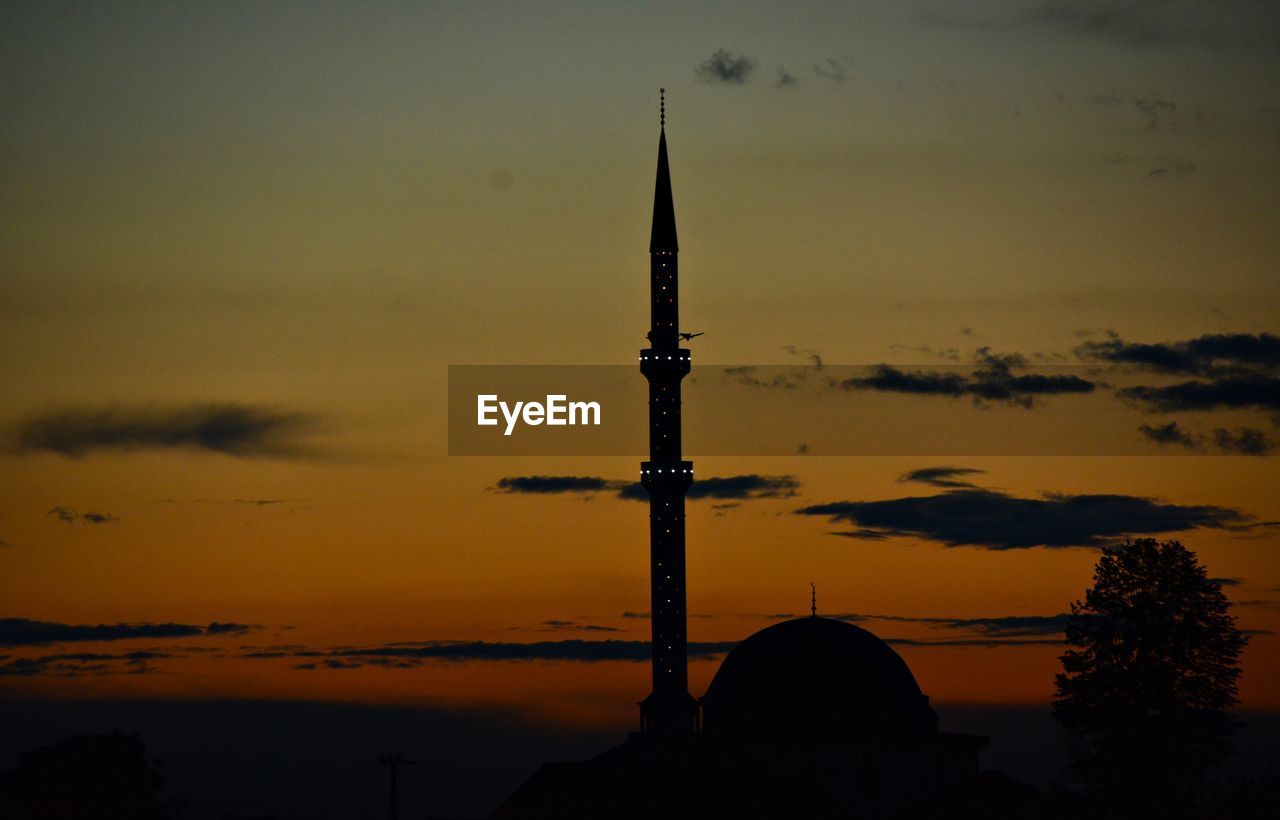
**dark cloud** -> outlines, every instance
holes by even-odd
[[[786,345],[783,349],[791,355],[805,359],[816,370],[822,370],[824,366],[824,361],[821,355],[817,350],[806,348],[802,348],[796,345]]]
[[[14,548],[13,544],[3,539],[0,539],[0,549]]]
[[[1143,424],[1139,426],[1139,432],[1148,439],[1160,444],[1175,444],[1191,449],[1200,449],[1202,437],[1189,431],[1175,421],[1162,425],[1151,425]]]
[[[1026,12],[1024,21],[1068,35],[1109,40],[1122,45],[1143,48],[1190,46],[1217,49],[1251,47],[1273,47],[1280,42],[1280,16],[1274,3],[1251,0],[1220,0],[1214,3],[1194,2],[1190,0],[1044,0]]]
[[[612,492],[618,499],[642,501],[648,500],[647,492],[641,483],[584,476],[516,476],[500,478],[496,486],[498,492],[509,494],[592,494],[603,491]],[[795,495],[801,483],[792,475],[770,476],[749,474],[736,476],[702,478],[695,480],[686,493],[687,499],[743,500],[790,497]]]
[[[957,397],[965,395],[967,386],[967,378],[957,373],[907,372],[892,366],[881,364],[872,367],[872,375],[864,377],[854,377],[840,382],[839,386],[847,390],[866,389],[879,391],[926,395],[939,395]]]
[[[1020,498],[996,491],[980,489],[956,489],[941,494],[874,501],[846,501],[808,506],[795,511],[800,515],[819,516],[856,525],[859,529],[831,534],[866,540],[883,540],[893,537],[914,537],[953,546],[973,546],[995,550],[1038,547],[1101,547],[1115,542],[1124,536],[1183,531],[1199,528],[1228,529],[1247,524],[1250,517],[1232,508],[1167,504],[1141,497],[1122,495],[1048,495],[1038,498]]]
[[[934,348],[928,345],[907,345],[896,343],[889,348],[897,352],[920,353],[933,357],[939,358],[955,362],[959,362],[960,358],[960,351],[956,348],[944,348],[940,349]]]
[[[744,500],[749,499],[793,497],[800,486],[800,482],[792,475],[774,476],[748,474],[724,477],[713,477],[696,480],[687,491],[686,497],[690,499]]]
[[[798,79],[787,71],[783,66],[779,65],[777,71],[776,88],[784,88],[793,87],[799,84]]]
[[[745,54],[734,54],[721,47],[695,68],[695,75],[705,82],[728,85],[742,85],[757,67],[758,61]]]
[[[280,498],[254,499],[242,499],[238,498],[229,500],[207,499],[198,498],[187,500],[183,500],[172,498],[157,499],[154,503],[176,504],[180,503],[234,505],[267,506],[294,502],[298,499]]]
[[[982,474],[986,472],[982,469],[945,466],[916,469],[899,476],[899,482],[908,483],[921,483],[944,488],[971,488],[977,486],[960,478],[964,476]]]
[[[1012,639],[994,637],[982,638],[961,638],[934,640],[927,640],[891,637],[883,639],[888,644],[923,648],[935,647],[990,648],[988,649],[1028,646],[1056,646],[1062,643],[1061,639],[1055,638],[1034,638]]]
[[[314,419],[304,414],[235,403],[214,403],[170,408],[148,406],[65,409],[31,416],[18,423],[11,445],[19,452],[52,452],[67,456],[81,456],[93,450],[192,449],[216,452],[242,457],[286,457],[305,455],[298,438],[312,429]]]
[[[147,663],[152,660],[174,657],[168,653],[152,651],[137,651],[117,654],[105,653],[66,653],[32,657],[16,658],[0,664],[0,677],[77,677],[89,675],[132,674],[143,674],[155,671]]]
[[[1059,635],[1063,633],[1069,615],[1065,613],[1053,615],[1021,615],[982,617],[931,617],[854,613],[843,613],[827,614],[822,617],[854,623],[869,621],[879,621],[923,624],[933,628],[976,632],[989,638],[1015,638]],[[794,616],[782,615],[774,618],[789,618]]]
[[[73,524],[79,521],[94,524],[102,524],[114,522],[119,520],[117,516],[108,513],[88,512],[81,514],[70,508],[59,506],[55,506],[48,511],[47,515],[55,516],[60,521],[64,523]]]
[[[651,650],[649,641],[619,640],[588,641],[575,639],[523,643],[474,641],[442,641],[318,650],[303,650],[290,653],[293,657],[303,658],[336,659],[344,662],[383,666],[411,666],[430,661],[531,661],[535,660],[589,662],[619,661],[642,662],[650,660]],[[735,642],[692,642],[687,645],[691,660],[719,657],[733,648]]]
[[[222,635],[233,634],[238,635],[247,633],[262,628],[258,625],[250,625],[226,622],[218,622],[214,621],[207,625],[204,629],[204,634],[209,635]]]
[[[846,58],[827,58],[812,67],[816,77],[833,82],[841,83],[848,79],[848,68],[850,61]]]
[[[555,631],[609,632],[620,632],[623,631],[615,627],[589,623],[583,623],[570,620],[550,619],[542,622],[542,626],[547,629]]]
[[[648,662],[651,657],[651,642],[636,640],[596,640],[563,639],[533,642],[441,641],[387,644],[368,647],[346,647],[265,653],[257,652],[241,654],[242,658],[275,659],[285,657],[297,660],[291,667],[297,669],[346,669],[368,666],[391,668],[414,668],[430,662],[497,662],[546,661],[587,663],[610,662]],[[982,622],[1003,619],[968,619],[974,622],[966,628],[983,633],[976,636],[929,640],[889,637],[887,643],[914,646],[945,646],[992,647],[1027,644],[1057,644],[1060,639],[1037,637],[1058,634],[1045,624],[1003,625],[993,624],[984,631]],[[688,653],[690,660],[707,660],[721,657],[737,646],[735,641],[689,642]]]
[[[1064,631],[1069,614],[1064,613],[1053,615],[1004,616],[970,618],[928,619],[924,622],[943,628],[975,631],[994,637],[1017,637],[1061,635]]]
[[[618,616],[625,619],[649,619],[652,615],[648,612],[625,611]],[[709,619],[715,617],[708,613],[695,613],[691,612],[686,615],[690,618]]]
[[[1121,99],[1117,91],[1113,89],[1110,93],[1104,94],[1095,94],[1090,97],[1090,101],[1095,104],[1107,108],[1111,108],[1118,107],[1121,103]]]
[[[1269,333],[1251,334],[1209,334],[1183,341],[1159,343],[1128,343],[1112,331],[1104,340],[1084,342],[1074,351],[1083,359],[1133,365],[1158,372],[1177,373],[1202,376],[1238,374],[1247,370],[1269,371],[1280,368],[1280,337]]]
[[[623,500],[642,501],[647,501],[649,497],[647,491],[640,482],[619,482],[615,482],[619,488],[616,493],[616,497]]]
[[[254,625],[215,622],[205,626],[170,623],[127,623],[88,625],[76,625],[16,618],[0,618],[0,646],[35,646],[69,642],[99,642],[141,638],[178,638],[205,635],[243,634],[261,627]]]
[[[977,350],[978,367],[970,372],[905,371],[890,365],[882,364],[873,367],[869,376],[851,378],[838,382],[838,386],[846,390],[868,390],[919,395],[935,395],[955,398],[969,396],[976,404],[999,402],[1031,409],[1038,396],[1087,393],[1095,390],[1094,383],[1074,375],[1017,374],[1012,370],[1026,366],[1026,358],[1018,354],[994,354],[985,346]]]
[[[1162,125],[1167,123],[1167,118],[1177,110],[1177,105],[1173,101],[1153,96],[1151,97],[1134,99],[1133,104],[1146,120],[1148,130],[1159,130]]]
[[[1280,600],[1266,599],[1250,599],[1248,600],[1231,601],[1232,606],[1273,610],[1280,610]]]
[[[1250,334],[1240,333],[1208,334],[1186,340],[1157,343],[1131,343],[1110,331],[1104,340],[1083,342],[1074,352],[1083,359],[1125,365],[1157,373],[1196,377],[1171,384],[1130,386],[1117,391],[1118,396],[1150,412],[1164,413],[1254,409],[1280,413],[1280,337],[1269,333]],[[1175,444],[1191,449],[1203,449],[1207,443],[1226,453],[1265,455],[1276,446],[1264,431],[1247,427],[1230,430],[1218,427],[1208,435],[1189,430],[1174,421],[1161,425],[1141,425],[1138,430],[1150,440],[1163,444]]]
[[[502,477],[496,485],[499,492],[514,494],[550,494],[573,493],[591,493],[609,490],[617,490],[624,486],[628,486],[631,482],[619,482],[597,477],[575,476],[553,476],[535,475],[528,476]]]
[[[1213,433],[1213,440],[1216,446],[1224,452],[1236,454],[1261,456],[1269,453],[1276,447],[1275,442],[1270,439],[1264,431],[1252,428],[1239,428],[1233,431],[1222,428],[1216,428]]]
[[[1234,587],[1242,585],[1244,582],[1244,578],[1232,577],[1216,577],[1208,579],[1222,587]]]
[[[1193,380],[1165,386],[1135,386],[1118,390],[1118,396],[1134,402],[1149,410],[1160,412],[1200,411],[1222,409],[1244,409],[1253,408],[1276,412],[1280,411],[1280,377],[1260,375],[1243,375],[1201,380]]]
[[[793,389],[797,387],[797,381],[801,374],[794,372],[782,372],[766,378],[761,378],[755,374],[759,373],[756,366],[737,366],[724,368],[723,373],[731,378],[737,383],[752,387]]]
[[[1194,173],[1198,167],[1196,163],[1174,157],[1161,156],[1156,158],[1157,167],[1147,172],[1149,176],[1185,177]]]

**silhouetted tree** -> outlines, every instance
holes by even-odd
[[[38,747],[20,756],[16,768],[0,775],[0,814],[15,820],[169,820],[178,816],[184,804],[180,801],[162,799],[158,794],[166,778],[147,757],[145,745],[137,735],[129,735],[117,731],[106,735],[76,735],[48,746]]]
[[[1071,648],[1061,657],[1063,672],[1056,677],[1055,717],[1072,735],[1072,774],[1092,791],[1105,813],[1127,817],[1185,815],[1193,811],[1204,793],[1206,775],[1233,752],[1231,737],[1238,725],[1228,713],[1237,700],[1238,659],[1247,639],[1236,627],[1226,597],[1192,552],[1177,542],[1139,539],[1103,551],[1084,601],[1073,603],[1065,635]]]

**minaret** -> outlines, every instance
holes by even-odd
[[[677,255],[678,247],[665,135],[665,98],[661,103],[660,137],[650,247],[651,312],[650,347],[640,352],[641,371],[649,382],[649,419],[650,459],[641,463],[641,479],[650,497],[652,692],[641,704],[641,733],[648,735],[690,735],[698,730],[698,703],[688,692],[685,572],[685,494],[693,479],[693,462],[681,460],[681,380],[690,370],[690,352],[679,347]]]

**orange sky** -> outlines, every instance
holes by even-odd
[[[0,676],[0,691],[43,694],[242,696],[502,703],[579,723],[628,724],[649,680],[643,663],[432,661],[411,668],[293,669],[306,658],[244,658],[245,646],[370,647],[398,641],[645,640],[649,624],[620,614],[647,607],[645,507],[601,494],[521,495],[493,491],[503,477],[547,474],[632,479],[637,458],[447,456],[446,369],[449,364],[630,364],[644,338],[657,85],[666,85],[685,322],[708,335],[692,343],[696,364],[793,363],[792,345],[835,363],[950,363],[925,351],[1062,354],[1112,329],[1127,341],[1177,343],[1209,333],[1276,333],[1280,288],[1277,62],[1224,21],[1214,38],[1188,35],[1204,27],[1163,20],[1165,39],[1144,46],[1020,16],[1021,3],[991,2],[948,19],[929,3],[796,10],[748,3],[731,19],[711,6],[675,11],[568,4],[547,9],[416,6],[314,13],[286,6],[10,8],[0,29],[6,126],[0,134],[0,428],[0,617],[77,624],[229,622],[253,626],[241,635],[0,646],[0,659],[156,649],[143,674],[46,674]],[[783,612],[805,612],[811,579],[823,612],[954,619],[1061,614],[1087,587],[1096,553],[1087,548],[990,550],[905,535],[875,542],[830,536],[832,521],[793,514],[804,505],[943,493],[899,480],[908,471],[947,463],[986,471],[973,480],[1016,498],[1110,493],[1239,510],[1254,523],[1280,520],[1274,456],[750,458],[698,457],[699,476],[794,475],[799,492],[716,510],[711,500],[689,502],[688,582],[692,641],[737,641]],[[305,415],[305,453],[224,453],[197,446],[89,450],[76,456],[23,448],[15,436],[31,418],[59,409],[166,411],[210,402]],[[1244,706],[1279,709],[1280,631],[1280,535],[1264,528],[1173,530],[1229,588],[1241,626],[1258,631],[1245,659]],[[1050,695],[1058,647],[899,647],[934,701],[1042,702]],[[742,83],[707,81],[695,69],[721,45],[756,61]],[[863,622],[881,637],[936,641],[975,634],[906,620]],[[1275,423],[1256,411],[1180,415],[1202,429]],[[981,413],[967,402],[922,397],[947,413]],[[692,688],[700,694],[715,664],[692,663]],[[799,82],[779,87],[780,66]]]

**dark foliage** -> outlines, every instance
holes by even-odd
[[[153,820],[169,820],[178,817],[183,806],[181,801],[163,799],[158,795],[166,778],[146,756],[145,746],[139,736],[116,732],[105,735],[76,735],[48,746],[39,747],[23,754],[14,770],[0,773],[0,814],[13,820]]]
[[[1073,603],[1065,634],[1071,648],[1062,657],[1063,672],[1058,675],[1054,714],[1072,736],[1072,774],[1086,787],[1106,817],[1187,816],[1202,807],[1208,794],[1207,775],[1233,753],[1231,737],[1238,726],[1228,712],[1236,704],[1240,653],[1248,639],[1237,628],[1220,584],[1209,578],[1194,554],[1176,541],[1140,539],[1103,551],[1084,601]]]

